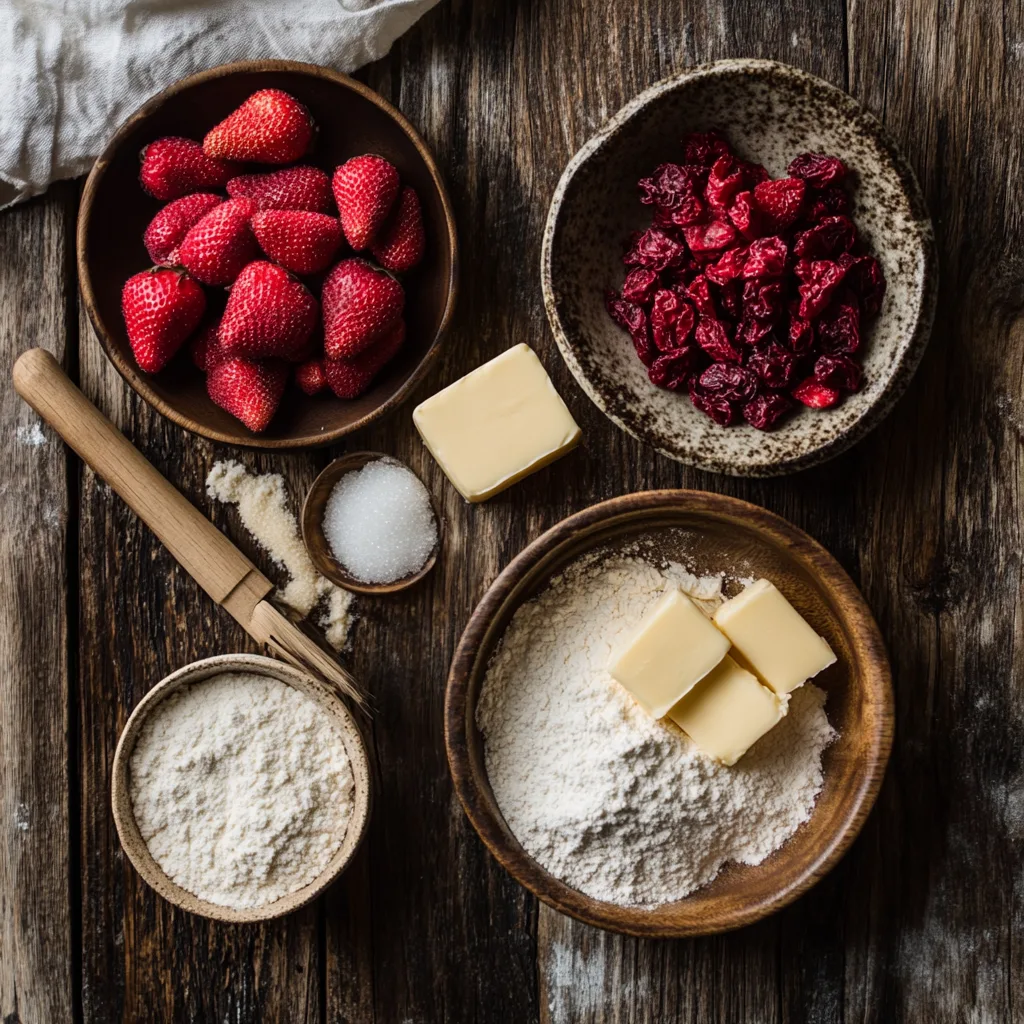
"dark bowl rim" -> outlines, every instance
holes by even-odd
[[[423,378],[434,361],[452,317],[458,291],[459,257],[456,227],[452,205],[435,160],[418,132],[400,111],[372,89],[348,75],[323,66],[288,60],[252,60],[223,64],[180,79],[148,99],[121,124],[94,163],[82,192],[76,230],[76,258],[79,286],[84,306],[105,354],[129,386],[155,410],[184,429],[213,441],[247,449],[282,450],[309,449],[331,444],[381,418],[403,403]],[[180,412],[152,390],[145,375],[119,352],[99,313],[89,267],[90,251],[88,241],[95,195],[108,168],[127,136],[144,120],[171,99],[195,86],[229,76],[283,71],[320,79],[361,95],[390,117],[408,137],[424,162],[442,204],[451,257],[445,308],[431,344],[406,380],[390,398],[352,424],[311,435],[267,439],[255,434],[244,439],[201,424]]]
[[[783,62],[757,58],[731,58],[696,65],[656,82],[622,106],[571,158],[555,187],[543,233],[541,256],[541,283],[546,316],[563,359],[582,391],[617,427],[674,461],[719,474],[744,477],[770,477],[796,472],[823,463],[847,450],[878,426],[907,389],[931,337],[938,296],[939,263],[932,221],[919,183],[913,169],[882,122],[850,94],[815,75]],[[552,265],[553,238],[561,226],[563,202],[570,183],[580,169],[623,126],[651,102],[698,79],[726,74],[751,76],[769,71],[791,77],[806,85],[826,91],[845,116],[868,132],[892,163],[917,228],[924,261],[917,308],[903,354],[889,369],[886,384],[872,403],[838,435],[801,454],[762,462],[750,461],[738,465],[725,460],[680,453],[654,444],[640,431],[634,430],[613,413],[585,379],[573,352],[574,345],[561,321]]]
[[[452,661],[445,692],[444,726],[447,761],[455,790],[472,827],[501,866],[538,899],[562,913],[599,928],[640,937],[679,938],[718,934],[754,923],[792,903],[833,869],[859,834],[877,798],[891,753],[894,725],[894,699],[890,666],[883,638],[863,595],[833,555],[796,525],[762,507],[725,495],[697,490],[675,489],[631,493],[599,502],[561,520],[525,547],[496,578],[475,608],[461,636]],[[521,580],[544,558],[582,532],[636,512],[655,514],[659,511],[680,511],[730,518],[790,550],[815,578],[828,586],[844,604],[850,635],[857,640],[865,670],[857,679],[878,708],[875,730],[866,735],[867,748],[855,793],[846,800],[842,826],[830,835],[822,834],[817,852],[794,881],[768,898],[750,905],[672,924],[655,919],[650,910],[613,904],[586,896],[547,872],[516,842],[508,842],[507,827],[490,812],[470,751],[468,725],[470,681],[487,667],[480,664],[480,648],[493,621],[501,612]],[[516,607],[530,597],[515,596]],[[685,899],[664,906],[685,905]],[[785,857],[786,844],[776,855]],[[482,782],[489,790],[484,769]]]

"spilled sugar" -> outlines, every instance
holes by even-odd
[[[254,475],[233,459],[214,463],[206,481],[207,492],[212,499],[237,506],[243,526],[276,564],[287,571],[290,581],[276,593],[280,601],[307,617],[322,600],[327,607],[318,620],[329,642],[337,651],[345,648],[353,619],[351,607],[353,595],[335,585],[317,573],[301,539],[296,517],[289,507],[287,490],[281,474]]]
[[[355,578],[368,583],[389,583],[411,575],[423,567],[437,542],[438,528],[427,490],[416,475],[397,462],[384,459],[366,464],[362,469],[345,474],[334,487],[326,505],[322,524],[325,536],[335,556]]]

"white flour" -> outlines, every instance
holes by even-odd
[[[721,578],[697,579],[675,564],[662,571],[641,558],[613,555],[602,561],[591,557],[575,564],[513,617],[485,678],[475,717],[484,736],[487,774],[507,824],[525,849],[547,870],[586,895],[623,905],[653,905],[678,899],[712,880],[727,861],[756,865],[784,843],[809,816],[822,785],[821,753],[834,736],[824,713],[825,692],[809,683],[793,693],[788,715],[731,769],[706,758],[671,722],[651,720],[605,670],[612,649],[672,580],[710,609],[721,601]]]
[[[321,600],[326,601],[326,609],[318,621],[331,645],[338,651],[346,646],[352,622],[351,606],[354,594],[335,585],[316,572],[301,537],[296,516],[289,508],[288,496],[283,477],[279,474],[253,475],[235,460],[224,460],[214,464],[206,480],[207,493],[215,500],[237,505],[243,526],[267,552],[273,561],[289,573],[289,583],[277,592],[280,600],[306,617]]]
[[[210,902],[238,909],[265,905],[308,884],[325,868],[343,840],[354,805],[354,777],[341,737],[325,711],[298,690],[275,679],[246,673],[224,673],[183,689],[160,704],[140,733],[130,761],[130,785],[134,816],[151,854],[164,871],[183,888]]]

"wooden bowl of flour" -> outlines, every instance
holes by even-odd
[[[214,656],[190,664],[164,678],[149,691],[131,715],[119,739],[114,758],[112,788],[112,810],[120,841],[132,864],[145,881],[169,902],[191,913],[221,921],[236,923],[252,923],[282,916],[313,900],[346,869],[366,832],[370,816],[371,790],[369,762],[362,736],[350,712],[330,686],[291,666],[266,657],[244,654]],[[184,687],[218,675],[235,672],[268,676],[296,689],[314,701],[329,717],[337,730],[351,766],[355,783],[353,811],[343,838],[325,869],[307,885],[270,903],[252,908],[236,909],[204,900],[178,885],[158,865],[139,830],[132,805],[130,781],[130,758],[145,721],[163,700]]]
[[[556,910],[595,926],[638,936],[685,937],[717,933],[750,924],[786,906],[820,880],[841,858],[860,830],[876,798],[890,753],[893,725],[893,702],[889,664],[881,635],[861,594],[836,560],[807,534],[766,510],[731,497],[696,491],[674,490],[631,494],[597,504],[558,523],[522,551],[492,584],[468,622],[453,659],[445,700],[445,740],[454,787],[474,828],[495,857],[518,882]],[[665,561],[681,563],[698,576],[715,575],[723,569],[739,579],[765,577],[773,581],[836,653],[838,662],[812,681],[826,692],[825,714],[838,735],[821,757],[823,785],[810,816],[783,845],[754,867],[729,862],[709,884],[678,900],[648,907],[623,905],[589,897],[550,873],[520,844],[504,817],[487,776],[484,740],[476,720],[477,703],[489,665],[516,611],[580,557],[605,549],[612,554],[632,551],[639,542]],[[595,742],[582,732],[578,743]]]

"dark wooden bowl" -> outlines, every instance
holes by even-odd
[[[416,572],[390,583],[378,584],[365,582],[354,577],[335,557],[322,529],[324,511],[333,488],[344,474],[360,469],[371,461],[388,460],[414,472],[400,460],[379,452],[364,451],[347,453],[330,463],[317,477],[304,500],[300,516],[301,529],[304,543],[316,570],[332,582],[345,589],[362,594],[389,594],[408,588],[421,580],[429,573],[436,563],[441,544],[442,521],[435,500],[430,496],[431,503],[438,529],[438,541],[422,568]]]
[[[394,409],[410,394],[433,358],[453,310],[457,278],[457,238],[450,203],[436,165],[419,135],[399,112],[365,85],[327,68],[286,61],[230,63],[183,79],[148,101],[116,133],[92,169],[82,197],[77,230],[79,280],[84,305],[108,357],[130,386],[156,409],[182,427],[216,441],[258,448],[302,448],[334,442]],[[406,292],[407,343],[366,394],[349,402],[325,395],[310,399],[291,384],[277,415],[264,433],[255,434],[208,399],[203,376],[183,352],[162,372],[152,376],[139,370],[132,355],[120,310],[120,294],[127,277],[151,265],[142,240],[143,231],[162,204],[144,193],[139,184],[139,150],[162,135],[184,135],[198,140],[258,88],[283,88],[306,104],[320,128],[309,162],[329,172],[350,157],[367,152],[378,152],[397,166],[404,182],[414,186],[422,201],[428,248],[422,264],[402,279]]]
[[[517,556],[493,583],[471,617],[455,653],[446,691],[445,732],[448,760],[455,787],[469,819],[491,852],[516,880],[553,908],[592,925],[637,936],[684,937],[721,932],[754,922],[790,903],[832,869],[859,832],[878,792],[892,743],[893,707],[890,670],[883,641],[863,597],[834,558],[800,529],[762,508],[723,495],[681,490],[635,493],[594,505],[552,527]],[[712,883],[679,901],[648,909],[620,906],[590,898],[553,877],[525,852],[506,824],[487,779],[482,738],[475,722],[476,703],[488,663],[514,612],[576,558],[596,548],[626,546],[642,538],[651,540],[659,553],[703,575],[727,568],[773,580],[836,652],[839,662],[815,681],[827,691],[826,713],[840,736],[823,754],[824,785],[811,817],[786,844],[758,866],[727,865]]]

